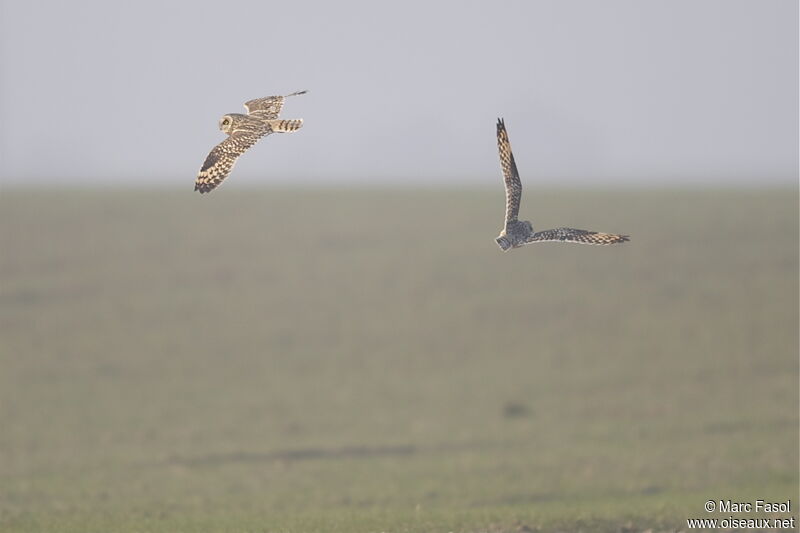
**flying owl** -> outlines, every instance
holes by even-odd
[[[303,123],[303,119],[282,120],[278,119],[286,97],[303,94],[308,91],[300,91],[284,96],[271,96],[248,101],[244,104],[247,114],[230,113],[222,117],[219,122],[219,128],[229,136],[212,149],[198,173],[195,183],[195,190],[204,193],[212,191],[230,174],[238,158],[261,138],[272,133],[286,133],[293,132],[301,128]]]
[[[503,229],[495,240],[501,249],[505,252],[512,248],[517,248],[527,244],[542,242],[570,242],[586,244],[603,245],[615,244],[628,241],[629,237],[625,235],[611,234],[565,227],[534,232],[530,221],[518,221],[518,215],[522,192],[522,186],[503,119],[498,119],[497,126],[497,136],[499,155],[504,178],[506,197],[505,223]]]

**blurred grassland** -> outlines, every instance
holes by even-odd
[[[547,190],[525,195],[521,212],[540,229],[564,225],[632,235],[630,244],[607,248],[547,243],[502,254],[493,242],[502,220],[502,191],[388,190],[238,190],[233,184],[204,197],[188,192],[3,190],[0,201],[0,531],[445,531],[512,530],[520,524],[549,529],[618,531],[620,527],[685,528],[685,517],[702,517],[706,499],[798,498],[798,190]]]

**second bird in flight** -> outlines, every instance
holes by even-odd
[[[498,119],[497,126],[497,138],[500,160],[504,178],[506,198],[505,224],[500,234],[495,240],[503,252],[529,244],[541,242],[568,242],[598,245],[607,245],[620,243],[630,240],[627,235],[612,234],[564,227],[534,232],[530,221],[518,221],[518,215],[522,193],[522,186],[503,119]]]

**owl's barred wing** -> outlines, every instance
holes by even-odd
[[[545,230],[534,233],[527,238],[525,244],[541,242],[567,242],[597,245],[610,245],[629,241],[629,236],[625,235],[603,233],[599,232],[562,227],[554,229]]]
[[[292,96],[308,93],[304,90],[284,96],[271,96],[250,100],[244,103],[244,107],[249,115],[265,120],[272,120],[278,118],[284,104],[285,98]]]
[[[247,111],[248,115],[265,120],[269,120],[278,118],[284,103],[284,96],[272,96],[251,100],[245,103],[244,106]]]
[[[199,172],[195,184],[195,190],[201,193],[209,192],[218,186],[231,172],[239,156],[256,143],[261,137],[270,133],[268,129],[261,131],[236,131],[211,150]]]
[[[503,119],[499,118],[497,124],[497,138],[500,161],[504,177],[505,190],[506,194],[506,213],[505,218],[506,224],[517,220],[520,204],[522,192],[522,186]]]

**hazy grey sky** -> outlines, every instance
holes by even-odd
[[[352,181],[494,183],[499,177],[494,125],[497,116],[505,116],[520,171],[526,181],[604,184],[617,181],[651,184],[674,182],[797,182],[798,155],[798,1],[792,0],[555,0],[501,2],[433,1],[372,2],[260,1],[0,1],[0,177],[4,183],[143,182],[190,188],[208,150],[224,138],[216,123],[225,112],[241,112],[244,100],[309,88],[310,94],[288,100],[283,117],[306,119],[301,132],[267,137],[239,161],[232,180],[245,184],[309,181],[332,183]]]

